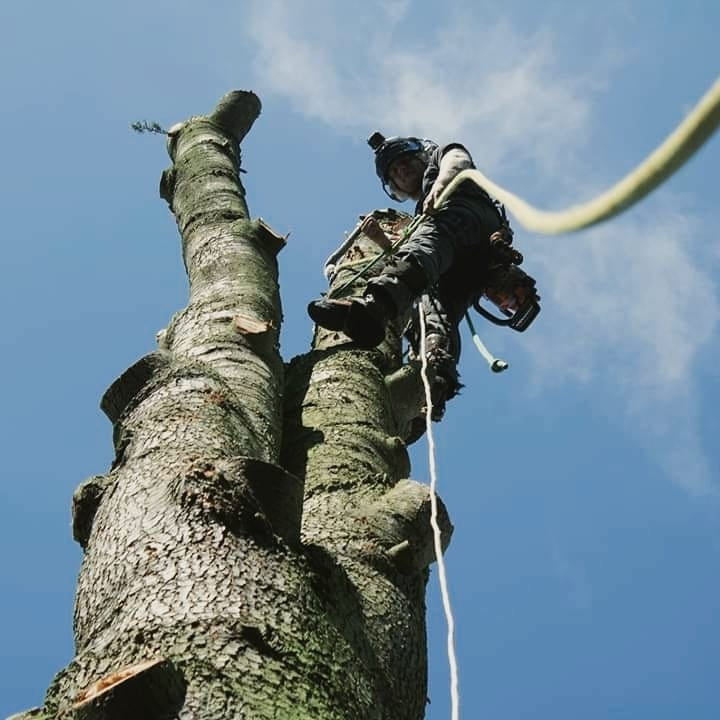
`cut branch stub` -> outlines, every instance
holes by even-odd
[[[260,216],[252,221],[255,227],[255,234],[259,241],[275,255],[287,244],[288,235],[283,236],[274,231]]]
[[[397,425],[399,434],[408,445],[416,439],[413,435],[417,433],[418,421],[424,420],[426,401],[425,389],[422,378],[420,361],[410,361],[385,378],[385,383],[390,396],[390,402]],[[432,383],[434,374],[432,368],[428,367],[429,379]]]
[[[371,506],[362,510],[361,515],[368,534],[377,538],[386,549],[385,554],[403,574],[408,574],[423,571],[436,560],[434,542],[434,536],[430,521],[431,507],[429,487],[411,480],[406,479],[400,481]],[[441,532],[441,546],[444,552],[449,545],[453,530],[447,511],[443,502],[437,497],[438,511],[438,522]]]
[[[158,350],[143,357],[130,367],[118,378],[112,383],[101,399],[100,407],[113,424],[117,421],[127,407],[132,401],[157,373],[169,367],[171,359],[171,354],[163,350]]]
[[[49,716],[45,712],[43,708],[39,707],[34,707],[22,712],[10,716],[5,720],[51,720]]]
[[[59,717],[66,717],[76,720],[170,720],[175,717],[182,707],[185,697],[186,684],[182,674],[170,660],[152,660],[118,670],[97,681],[77,695],[71,707],[59,713]]]
[[[221,98],[212,112],[206,116],[207,120],[219,127],[222,131],[232,136],[238,143],[242,141],[261,111],[261,103],[257,95],[251,91],[234,90],[229,92]],[[187,123],[183,122],[173,126],[168,130],[167,149],[170,156],[174,161],[175,144],[179,133]]]
[[[238,143],[242,141],[261,111],[261,103],[257,95],[251,91],[234,90],[229,92],[221,98],[208,118],[235,138]]]

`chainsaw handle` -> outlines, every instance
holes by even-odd
[[[480,303],[480,296],[472,303],[476,311],[486,319],[495,325],[508,327],[519,332],[525,331],[539,314],[541,308],[535,297],[530,297],[511,315],[505,318],[500,318],[494,315],[483,307]]]

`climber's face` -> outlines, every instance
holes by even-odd
[[[388,169],[388,176],[391,182],[402,192],[413,198],[418,199],[421,191],[423,175],[425,170],[425,164],[417,153],[407,153],[400,156],[392,162]]]

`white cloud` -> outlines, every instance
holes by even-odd
[[[575,203],[593,195],[581,196],[577,159],[590,132],[592,95],[604,86],[606,76],[619,70],[622,55],[605,48],[605,67],[576,67],[555,56],[553,28],[540,28],[524,35],[506,21],[489,21],[487,13],[438,12],[436,24],[414,33],[410,2],[373,0],[357,6],[320,0],[309,5],[280,0],[253,2],[247,29],[256,44],[256,71],[263,91],[283,95],[297,111],[356,137],[378,127],[387,134],[417,133],[441,141],[461,138],[472,150],[477,163],[492,177],[499,169],[503,178],[524,167],[523,178],[542,177],[558,192],[569,191]],[[523,243],[531,272],[538,271],[545,303],[540,332],[528,334],[527,346],[535,362],[537,382],[593,382],[606,390],[605,401],[623,409],[619,413],[677,483],[694,493],[710,492],[713,484],[697,433],[698,391],[692,380],[695,359],[712,341],[720,314],[715,286],[697,257],[698,238],[706,233],[691,216],[669,210],[674,200],[665,193],[665,204],[652,203],[577,237],[533,239]],[[590,181],[599,186],[606,180],[595,175]]]
[[[588,107],[578,90],[584,85],[582,76],[560,78],[552,48],[552,35],[544,30],[524,38],[504,21],[493,25],[469,21],[467,15],[449,13],[436,28],[424,29],[422,36],[405,27],[408,2],[370,2],[355,7],[318,0],[309,14],[306,4],[291,3],[286,0],[253,3],[247,31],[257,46],[255,68],[262,87],[287,98],[299,112],[333,126],[338,131],[367,133],[368,128],[381,127],[389,134],[415,133],[445,140],[463,137],[482,158],[483,167],[490,171],[502,162],[531,160],[547,166],[556,161],[559,147],[581,141],[586,130]]]
[[[715,286],[697,258],[702,256],[701,242],[706,233],[692,219],[670,209],[655,212],[637,211],[576,237],[539,239],[532,253],[532,264],[540,266],[544,297],[552,314],[529,346],[542,382],[594,382],[622,403],[624,419],[628,427],[657,459],[676,483],[695,493],[712,492],[712,478],[697,435],[698,420],[697,391],[693,378],[698,353],[706,351],[715,338],[720,313]],[[665,193],[666,205],[672,208],[672,197]]]
[[[570,360],[572,356],[588,357],[588,349],[599,362],[612,364],[615,381],[623,385],[657,386],[684,381],[689,375],[697,349],[710,341],[717,323],[719,310],[713,283],[696,261],[694,251],[702,234],[691,219],[668,209],[659,213],[638,212],[614,220],[579,236],[560,239],[546,238],[535,240],[532,255],[533,264],[542,266],[544,292],[558,317],[554,326],[545,330],[543,342]],[[568,337],[563,327],[583,327],[583,334]],[[586,369],[576,369],[579,378],[587,375]]]

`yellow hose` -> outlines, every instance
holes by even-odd
[[[477,170],[463,170],[451,181],[440,196],[437,205],[441,204],[463,180],[472,180],[504,204],[513,214],[519,223],[528,230],[543,234],[559,234],[578,230],[602,221],[620,213],[647,195],[687,161],[692,155],[715,131],[720,123],[720,79],[718,79],[674,132],[634,170],[612,187],[593,200],[561,211],[544,211],[536,209],[520,198],[491,181]]]

